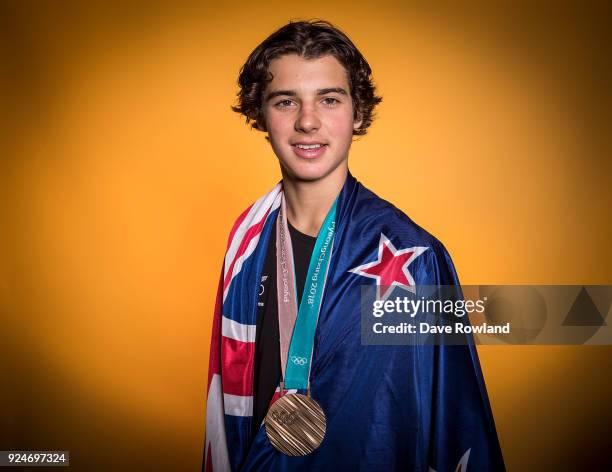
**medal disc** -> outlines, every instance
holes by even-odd
[[[301,456],[309,454],[319,446],[325,436],[326,426],[326,420],[324,412],[318,403],[310,397],[302,394],[286,394],[278,399],[270,408],[265,418],[266,433],[272,445],[281,452],[290,456]]]

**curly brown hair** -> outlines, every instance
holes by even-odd
[[[336,58],[346,69],[350,91],[354,106],[354,120],[361,120],[361,126],[353,131],[353,135],[364,135],[374,119],[374,107],[383,100],[375,94],[375,88],[372,82],[370,66],[348,36],[328,22],[320,20],[306,21],[291,22],[272,34],[259,45],[250,55],[240,71],[238,82],[240,89],[238,93],[238,104],[231,109],[245,116],[247,124],[256,130],[266,131],[262,107],[264,89],[272,79],[268,68],[271,61],[286,54],[296,54],[307,59],[315,59],[329,54]]]

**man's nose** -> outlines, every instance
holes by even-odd
[[[310,133],[317,130],[320,126],[320,121],[316,111],[313,106],[302,106],[297,117],[295,125],[295,130],[301,132],[306,133]]]

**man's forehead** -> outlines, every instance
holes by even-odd
[[[345,69],[335,57],[328,55],[312,59],[307,59],[295,54],[291,54],[282,56],[271,61],[268,69],[272,76],[272,81],[267,85],[267,90],[276,89],[299,89],[312,91],[333,88],[346,88],[348,85],[348,77]]]

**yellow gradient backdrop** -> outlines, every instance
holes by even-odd
[[[354,142],[350,160],[351,172],[382,197],[390,200],[446,244],[464,284],[612,284],[609,56],[606,12],[582,6],[560,8],[556,2],[434,8],[384,1],[366,4],[313,1],[302,7],[286,2],[224,2],[223,7],[199,3],[4,2],[1,9],[0,76],[0,339],[1,396],[0,449],[69,449],[74,470],[199,470],[202,451],[209,340],[215,292],[227,234],[236,215],[279,180],[277,161],[262,134],[248,129],[232,110],[237,72],[250,51],[272,31],[291,19],[322,17],[345,29],[368,59],[384,101],[369,135]],[[609,347],[538,347],[480,346],[479,352],[508,470],[595,469],[609,458],[607,432],[610,422]]]

